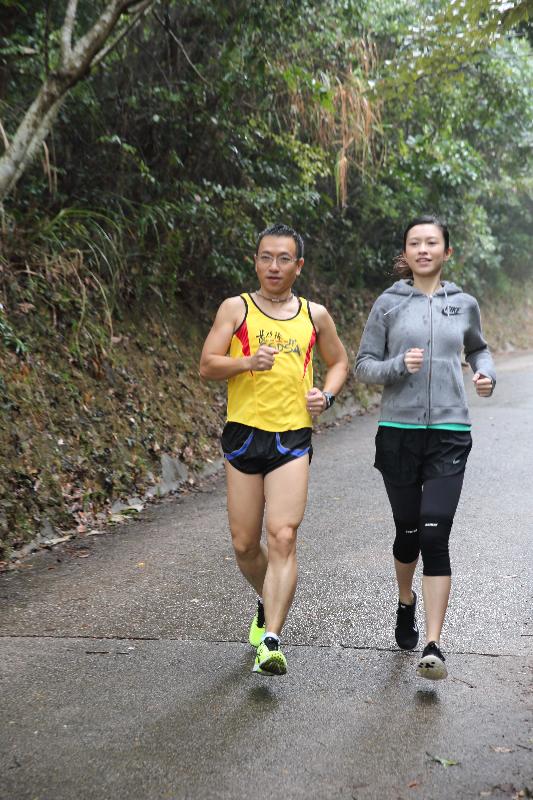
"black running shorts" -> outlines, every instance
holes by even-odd
[[[384,426],[379,426],[376,436],[376,453],[374,465],[388,482],[397,486],[405,486],[423,482],[429,479],[440,478],[458,474],[464,471],[472,445],[472,439],[469,431],[456,431],[437,429],[407,429]]]
[[[235,422],[227,422],[221,435],[221,444],[225,459],[234,467],[243,473],[264,475],[297,458],[308,456],[311,461],[313,451],[311,442],[312,428],[305,428],[277,433],[266,431],[248,426]]]

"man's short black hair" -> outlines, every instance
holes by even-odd
[[[299,259],[303,258],[304,252],[304,242],[302,236],[296,232],[293,228],[281,223],[277,223],[268,227],[259,234],[256,244],[256,254],[258,253],[261,240],[266,236],[284,236],[293,238],[296,244],[297,252],[297,258]]]

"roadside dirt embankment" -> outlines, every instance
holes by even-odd
[[[149,499],[177,489],[190,490],[203,469],[216,466],[220,457],[218,441],[225,413],[225,386],[201,382],[196,364],[214,309],[203,309],[195,315],[185,305],[166,309],[160,305],[124,314],[112,326],[90,321],[90,309],[73,325],[50,313],[50,305],[29,302],[26,295],[13,293],[2,311],[0,336],[0,408],[0,569],[34,547],[45,546],[65,536],[83,537],[138,510]],[[523,291],[511,300],[495,300],[482,303],[483,324],[490,345],[503,352],[533,347],[533,291]],[[345,301],[336,316],[340,333],[353,360],[371,296],[349,309]],[[334,414],[359,412],[372,403],[373,395],[350,379]],[[16,353],[13,337],[23,343],[25,352]],[[317,365],[319,386],[321,367]]]

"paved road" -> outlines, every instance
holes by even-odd
[[[435,685],[414,676],[417,655],[396,651],[393,636],[395,598],[391,567],[392,522],[379,474],[371,468],[376,418],[371,414],[317,436],[308,509],[299,540],[300,584],[284,637],[290,672],[281,679],[251,675],[253,653],[245,641],[254,601],[234,566],[226,524],[223,480],[215,477],[202,492],[151,507],[124,529],[31,559],[32,566],[0,579],[0,799],[5,800],[234,800],[258,798],[370,800],[528,797],[533,791],[533,731],[531,710],[532,586],[533,355],[513,355],[500,362],[497,392],[490,402],[472,397],[474,444],[451,544],[454,579],[453,596],[443,641],[451,678]],[[446,768],[429,755],[460,762]]]

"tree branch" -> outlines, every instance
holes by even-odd
[[[184,55],[187,61],[193,70],[204,83],[208,86],[210,86],[209,82],[198,70],[194,64],[191,60],[183,44],[170,28],[159,16],[154,9],[153,14],[155,18],[163,28],[172,38],[180,48]]]
[[[1,121],[0,122],[0,136],[4,145],[4,148],[6,151],[9,146],[9,140]]]
[[[44,60],[44,69],[46,77],[48,77],[50,70],[49,47],[50,29],[51,21],[50,4],[50,0],[47,0],[46,3],[45,19],[44,38],[43,46]]]
[[[126,12],[134,13],[135,17],[132,25],[127,25],[123,35],[130,31],[134,23],[154,4],[155,0],[110,0],[91,29],[72,47],[72,37],[77,7],[77,0],[68,0],[67,12],[61,33],[61,62],[59,68],[45,79],[37,96],[25,114],[12,140],[0,160],[0,203],[13,188],[42,145],[54,122],[69,89],[81,80],[91,68],[95,58],[102,49],[113,31],[121,15]]]
[[[70,59],[72,52],[72,36],[77,10],[77,4],[78,0],[69,0],[61,33],[61,61],[65,67]]]
[[[12,190],[27,167],[39,150],[49,132],[63,102],[65,94],[55,100],[40,119],[30,116],[29,120],[27,114],[22,124],[31,129],[31,135],[22,143],[22,147],[17,147],[17,135],[11,143],[9,149],[0,160],[0,184],[1,190],[0,197],[2,198]],[[28,113],[31,111],[36,112],[38,98],[34,102]]]
[[[132,29],[138,23],[141,18],[147,14],[153,2],[150,0],[149,2],[145,2],[141,10],[137,11],[133,19],[120,33],[112,42],[102,49],[98,55],[93,59],[93,66],[98,66],[109,53],[112,50],[116,47],[119,43]]]
[[[83,64],[85,73],[95,57],[101,49],[114,28],[120,16],[133,7],[134,14],[152,5],[156,0],[143,0],[139,4],[139,0],[112,0],[91,29],[82,37],[77,42],[72,52],[72,60],[74,64]]]

